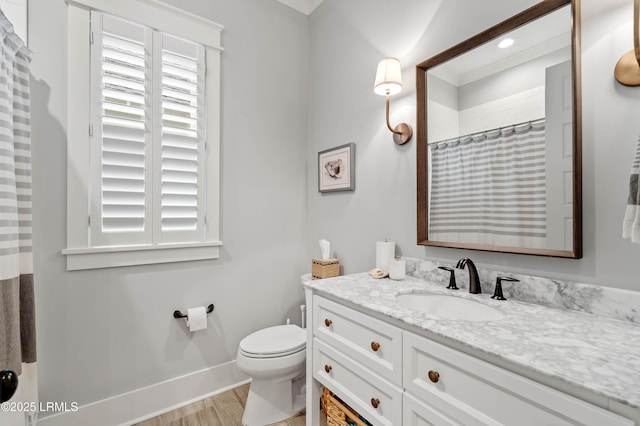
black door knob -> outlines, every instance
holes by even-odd
[[[13,371],[8,369],[0,371],[0,403],[8,401],[14,394],[18,386],[18,378],[17,374]]]

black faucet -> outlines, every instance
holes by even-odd
[[[468,258],[461,258],[457,264],[455,268],[462,269],[466,266],[469,272],[469,293],[476,294],[481,294],[481,285],[477,270],[472,260]]]
[[[503,293],[502,288],[502,281],[517,282],[519,282],[519,280],[515,278],[511,277],[498,276],[496,280],[496,284],[494,292],[494,295],[490,298],[498,300],[508,300],[504,297]]]
[[[455,274],[454,269],[448,267],[440,266],[437,268],[450,272],[450,276],[449,283],[447,289],[454,290],[459,290],[459,289],[456,284]]]

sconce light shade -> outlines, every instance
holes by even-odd
[[[615,66],[614,74],[617,81],[625,86],[634,87],[640,86],[640,31],[639,27],[640,13],[640,0],[634,0],[634,49],[631,50],[624,54]]]
[[[390,96],[399,93],[403,88],[402,83],[401,68],[399,59],[395,58],[385,58],[379,62],[377,69],[374,87],[374,93],[381,95],[386,96],[386,123],[388,128],[393,134],[393,138],[396,144],[402,145],[409,141],[412,136],[412,129],[410,125],[406,123],[400,123],[397,127],[392,127],[389,121],[389,100]]]
[[[402,83],[401,68],[399,60],[396,58],[385,58],[379,62],[377,69],[376,77],[374,87],[374,92],[380,95],[393,95],[399,93],[403,87]]]

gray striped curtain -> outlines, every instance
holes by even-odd
[[[629,184],[628,197],[627,204],[623,221],[623,238],[630,239],[632,243],[640,243],[640,187],[639,183],[640,171],[640,137],[637,143],[635,155],[630,175]]]
[[[429,239],[435,241],[541,248],[545,246],[546,234],[546,178],[545,155],[545,119],[521,125],[512,126],[431,144],[431,181],[429,220]]]
[[[30,53],[20,38],[13,31],[13,27],[0,11],[0,217],[0,369],[11,369],[19,375],[19,387],[10,402],[29,403],[18,405],[23,408],[28,407],[27,411],[0,411],[0,425],[31,425],[37,421],[38,402],[37,393],[32,241],[32,215],[30,95],[30,75],[29,71]]]

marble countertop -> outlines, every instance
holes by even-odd
[[[581,312],[558,309],[510,300],[500,302],[490,298],[489,294],[470,295],[466,290],[454,291],[418,278],[407,276],[404,280],[374,279],[366,272],[320,280],[303,280],[303,285],[316,291],[401,321],[464,345],[473,351],[479,351],[510,362],[527,369],[534,373],[557,379],[636,409],[640,409],[640,324]],[[475,300],[498,309],[505,314],[505,318],[493,321],[446,320],[402,306],[395,299],[396,294],[423,292],[451,295]]]

